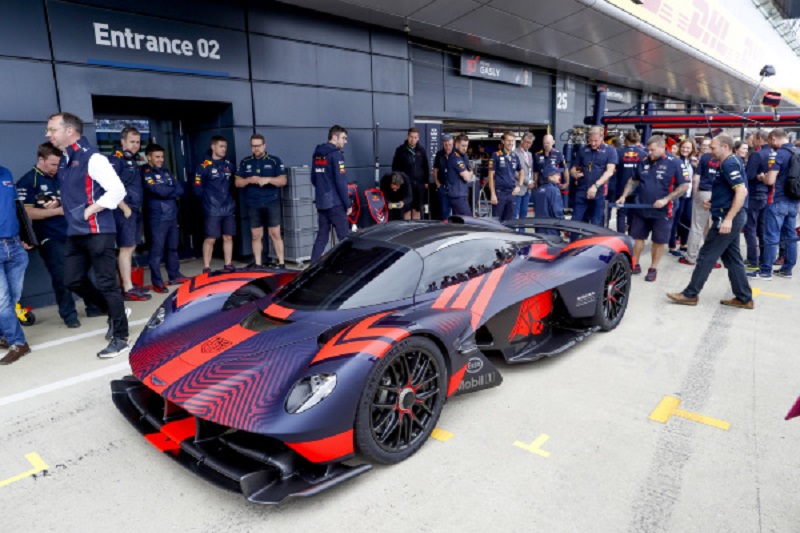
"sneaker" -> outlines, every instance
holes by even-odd
[[[745,269],[748,271],[755,271],[760,270],[760,265],[749,262],[745,262]]]
[[[179,277],[169,280],[168,285],[179,285],[191,280],[188,278],[183,276],[179,276]]]
[[[228,264],[223,266],[223,271],[228,273],[233,272],[236,270],[235,268],[232,264]]]
[[[774,270],[774,275],[785,279],[792,279],[792,274],[793,273],[782,270],[776,270],[775,272]]]
[[[637,264],[636,266],[631,269],[631,273],[634,275],[636,275],[641,274],[642,270],[641,271],[641,266]]]
[[[69,320],[65,321],[65,325],[69,328],[72,329],[79,328],[81,325],[80,321],[76,318],[77,319]]]
[[[735,297],[727,300],[721,300],[720,304],[733,307],[752,310],[754,307],[754,302],[752,299],[748,302],[744,302]]]
[[[279,263],[281,264],[277,264],[276,267],[278,269],[286,269],[285,263]]]
[[[204,267],[202,271],[203,274],[207,274],[211,273],[211,271],[210,267]]]
[[[696,297],[693,298],[687,297],[681,292],[676,293],[668,293],[666,294],[668,298],[676,303],[683,305],[694,306],[698,304],[699,299]]]
[[[30,346],[26,343],[21,344],[11,345],[8,349],[7,353],[0,361],[0,365],[8,365],[13,363],[25,355],[31,352]]]
[[[245,268],[249,269],[259,267],[263,266],[262,265],[258,265],[254,262],[250,262],[252,263],[248,263]]]
[[[97,356],[102,359],[114,358],[130,350],[130,346],[125,339],[121,339],[113,338],[107,347],[97,353]]]
[[[152,290],[160,294],[163,294],[168,292],[169,291],[167,287],[163,284],[155,284],[153,285],[152,286]]]
[[[771,281],[772,279],[772,275],[770,274],[763,273],[759,271],[753,271],[746,273],[747,277],[764,281]]]
[[[127,292],[123,292],[123,297],[125,301],[146,301],[152,298],[152,295],[142,292],[135,291],[135,289]]]
[[[776,266],[780,266],[784,265],[785,259],[784,257],[779,257],[774,261],[773,265]]]
[[[684,256],[685,257],[681,257],[678,261],[679,263],[690,266],[694,266],[695,264],[696,263],[689,260]]]
[[[132,292],[136,292],[141,294],[145,294],[149,293],[149,290],[145,287],[137,285],[133,285]]]
[[[671,249],[670,251],[669,249],[669,254],[676,257],[682,257],[682,252],[681,252],[676,249]]]
[[[657,269],[653,268],[649,268],[647,273],[645,277],[645,281],[648,282],[652,282],[656,281],[657,275]]]

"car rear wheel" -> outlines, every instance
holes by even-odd
[[[398,463],[415,453],[427,440],[437,422],[446,398],[447,371],[444,359],[440,351],[432,341],[421,337],[411,337],[394,346],[373,368],[361,397],[356,417],[355,432],[356,445],[361,453],[371,461],[384,464]]]
[[[610,331],[618,325],[625,313],[628,303],[631,285],[631,268],[627,257],[622,254],[617,254],[608,265],[600,296],[597,301],[595,316],[593,320],[594,325],[605,331]]]

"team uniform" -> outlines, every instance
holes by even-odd
[[[564,219],[562,197],[560,188],[556,184],[546,181],[531,192],[534,209],[534,218],[545,218]],[[553,229],[540,228],[535,231],[541,234],[558,235],[560,231]]]
[[[789,199],[785,194],[785,185],[793,152],[797,149],[790,143],[786,143],[775,151],[774,159],[770,160],[769,171],[778,170],[775,183],[771,188],[765,213],[764,239],[765,243],[765,251],[760,270],[760,277],[764,278],[772,276],[772,267],[777,257],[779,245],[782,240],[785,248],[784,263],[778,273],[785,277],[791,277],[793,269],[797,261],[796,220],[798,212],[798,201]]]
[[[448,173],[448,156],[443,149],[437,152],[434,159],[434,167],[437,171],[437,178],[440,184],[440,186],[437,191],[441,209],[441,219],[445,220],[449,217],[451,210],[448,195],[447,177]]]
[[[281,225],[280,189],[272,184],[261,186],[254,184],[249,184],[243,188],[242,194],[247,211],[250,228],[277,227]],[[253,176],[275,178],[286,174],[285,167],[280,158],[265,153],[262,157],[249,156],[241,161],[236,175],[241,178],[248,178]]]
[[[0,167],[0,337],[4,338],[8,346],[27,346],[25,336],[14,309],[22,294],[25,271],[29,261],[28,255],[22,246],[19,236],[20,227],[16,214],[15,202],[17,194],[11,173],[5,167]],[[2,360],[1,364],[10,364],[23,355],[16,357],[7,354]]]
[[[133,247],[140,243],[142,232],[142,216],[141,211],[143,199],[143,192],[142,177],[137,160],[137,155],[129,151],[123,151],[117,150],[113,155],[108,157],[109,161],[125,187],[126,193],[124,200],[125,204],[131,209],[131,216],[126,218],[121,209],[113,210],[117,232],[117,246],[122,247]]]
[[[233,175],[233,164],[225,159],[207,159],[200,164],[197,169],[194,184],[194,193],[201,198],[204,216],[204,233],[206,238],[218,238],[224,235],[236,235],[235,206],[231,188],[231,179]]]
[[[492,216],[497,218],[502,222],[513,219],[514,215],[515,199],[513,195],[514,189],[519,186],[518,177],[518,173],[521,169],[521,165],[518,157],[515,153],[507,153],[503,151],[497,151],[490,157],[488,171],[494,171],[494,181],[497,204],[492,206]]]
[[[315,202],[318,213],[318,231],[312,251],[311,261],[312,263],[321,257],[328,243],[331,226],[335,229],[338,239],[342,240],[349,235],[350,231],[347,217],[347,213],[350,203],[344,155],[341,149],[337,148],[334,144],[327,142],[317,146],[313,156],[311,180],[315,191]]]
[[[454,149],[447,159],[447,170],[446,174],[447,194],[448,199],[453,215],[466,216],[472,216],[472,210],[468,200],[469,188],[467,184],[460,175],[462,172],[469,170],[468,161],[465,155]]]
[[[608,164],[618,164],[618,157],[616,149],[607,145],[603,144],[596,150],[587,145],[578,152],[573,166],[579,168],[583,173],[583,177],[577,179],[575,201],[573,209],[572,219],[578,221],[589,222],[596,225],[601,225],[603,221],[604,206],[608,183],[596,191],[594,199],[588,199],[587,192],[601,177],[605,172]]]
[[[562,175],[566,167],[565,159],[562,153],[556,149],[552,149],[549,153],[545,153],[543,149],[539,151],[534,155],[534,171],[538,176],[538,181],[537,186],[548,182],[546,175],[548,176],[554,173]]]
[[[627,184],[635,175],[638,167],[641,162],[648,158],[648,153],[644,148],[635,145],[618,148],[618,163],[616,171],[616,186],[613,197],[615,202],[622,195]],[[630,213],[623,207],[617,209],[616,216],[617,223],[616,230],[622,233],[626,233],[631,220]]]
[[[658,200],[664,198],[686,182],[685,170],[679,159],[669,153],[654,161],[648,158],[640,162],[635,175],[633,179],[639,183],[637,190],[638,203],[651,205]],[[669,202],[666,206],[659,208],[647,208],[635,210],[632,215],[630,234],[635,240],[645,240],[652,232],[652,241],[656,244],[668,244],[672,226],[673,202]]]
[[[746,168],[748,191],[748,204],[747,215],[748,219],[744,229],[745,238],[747,249],[747,260],[748,266],[760,266],[762,261],[765,248],[764,231],[765,212],[771,190],[770,186],[758,180],[756,176],[761,173],[766,174],[769,169],[769,161],[775,159],[775,151],[766,143],[761,149],[751,154],[747,161]]]
[[[160,266],[166,247],[166,267],[169,281],[172,283],[183,278],[179,270],[179,260],[177,251],[179,238],[178,213],[177,199],[183,195],[184,189],[179,179],[166,168],[156,168],[145,164],[142,169],[146,194],[151,241],[149,260],[152,284],[157,288],[163,288],[164,284],[161,274]]]

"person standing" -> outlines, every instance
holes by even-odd
[[[719,134],[711,142],[710,149],[714,156],[721,164],[712,184],[712,193],[710,199],[705,201],[705,206],[709,211],[712,224],[704,243],[699,252],[698,259],[688,286],[682,292],[667,293],[667,297],[674,302],[685,305],[697,305],[700,293],[717,260],[721,257],[728,274],[734,296],[730,299],[720,300],[721,304],[738,308],[753,309],[752,291],[746,274],[740,250],[740,233],[746,223],[746,215],[743,209],[747,193],[745,168],[733,153],[734,141],[728,134]]]
[[[231,273],[234,269],[232,264],[233,246],[233,237],[236,233],[235,205],[231,189],[231,180],[234,168],[233,164],[225,158],[227,151],[227,140],[221,136],[213,136],[211,140],[210,151],[211,158],[203,161],[197,168],[194,185],[195,195],[202,199],[204,218],[204,240],[202,250],[204,268],[202,273],[209,273],[215,243],[218,238],[223,237],[223,270]]]
[[[677,143],[678,157],[684,170],[686,181],[689,185],[686,195],[676,201],[673,211],[673,223],[669,243],[669,254],[677,257],[681,257],[687,248],[689,230],[691,225],[691,195],[692,189],[691,184],[693,180],[694,173],[694,169],[692,165],[692,160],[695,150],[695,143],[693,139],[687,138]],[[678,243],[680,243],[680,249],[678,249]]]
[[[514,151],[520,163],[523,176],[522,184],[519,193],[515,198],[515,203],[513,219],[523,219],[527,217],[531,196],[531,191],[536,185],[534,173],[535,165],[533,157],[530,150],[535,139],[533,133],[527,132],[523,134],[520,144]]]
[[[61,200],[68,227],[65,255],[65,269],[64,278],[66,286],[85,300],[109,314],[109,345],[97,354],[101,359],[115,357],[128,351],[128,323],[122,293],[117,281],[115,252],[116,228],[112,212],[125,197],[125,187],[109,162],[83,135],[83,121],[72,113],[63,112],[51,115],[48,122],[46,134],[50,142],[65,153],[58,172],[61,183]],[[88,272],[90,268],[94,271],[97,288],[89,281]]]
[[[0,361],[2,365],[12,364],[31,351],[14,308],[22,293],[25,271],[29,261],[28,255],[19,237],[20,228],[16,213],[16,192],[12,174],[5,168],[0,166],[0,349],[7,351]]]
[[[747,222],[744,229],[747,253],[746,266],[748,270],[758,270],[762,262],[765,248],[764,233],[764,222],[770,188],[764,181],[769,168],[769,161],[775,159],[775,152],[770,145],[768,139],[769,133],[765,130],[759,130],[752,135],[753,151],[747,161],[746,169],[748,184],[748,193]]]
[[[572,219],[578,221],[589,222],[596,225],[602,225],[606,192],[606,184],[615,173],[618,160],[616,150],[603,143],[604,129],[598,126],[594,126],[589,129],[588,144],[579,151],[573,164],[570,175],[577,180],[577,187]]]
[[[647,151],[640,146],[641,137],[638,131],[634,129],[628,131],[625,135],[624,142],[624,146],[618,149],[618,164],[616,168],[617,175],[615,197],[621,196],[627,184],[635,174],[641,161],[645,160],[648,156]],[[623,207],[618,207],[616,211],[616,230],[621,233],[627,233],[631,218],[631,214]],[[632,201],[632,198],[626,198],[626,201]]]
[[[648,158],[640,163],[635,173],[616,202],[622,206],[630,194],[636,191],[641,204],[652,204],[652,208],[634,210],[632,216],[630,234],[634,239],[634,251],[635,267],[632,273],[637,274],[641,272],[640,257],[645,245],[645,240],[652,233],[651,264],[644,281],[656,282],[658,266],[668,243],[672,226],[673,202],[685,194],[689,187],[686,171],[678,158],[667,152],[664,137],[655,134],[647,142]]]
[[[433,172],[434,180],[441,210],[441,220],[447,220],[451,213],[451,209],[448,197],[447,179],[448,167],[448,159],[454,148],[454,141],[451,134],[442,134],[442,149],[437,152],[434,159]]]
[[[474,176],[469,166],[469,161],[466,156],[469,140],[466,135],[462,134],[456,138],[454,150],[449,156],[447,160],[447,168],[446,179],[448,199],[453,215],[464,216],[472,216],[472,209],[468,200],[469,188],[467,184],[473,182]]]
[[[408,130],[406,141],[396,149],[392,163],[392,172],[403,172],[409,179],[412,185],[412,196],[411,219],[420,219],[427,200],[428,185],[430,173],[428,156],[424,147],[419,144],[419,130],[413,127]]]
[[[347,237],[350,233],[347,217],[352,211],[348,194],[348,186],[343,148],[347,144],[348,134],[346,129],[338,125],[333,125],[329,130],[327,142],[317,146],[313,155],[311,180],[315,190],[315,201],[319,222],[317,236],[312,249],[311,262],[316,262],[322,255],[329,241],[331,226],[335,230],[337,237],[340,241]]]
[[[534,217],[545,219],[564,219],[562,197],[560,188],[561,182],[561,174],[558,169],[552,166],[547,166],[543,171],[545,181],[539,184],[537,188],[531,194],[534,206]],[[559,235],[559,231],[555,229],[545,228],[538,228],[535,233],[553,235]]]
[[[520,161],[514,152],[515,140],[515,134],[509,131],[504,133],[502,137],[502,149],[494,153],[489,161],[488,172],[488,183],[492,208],[492,216],[503,222],[514,219],[515,198],[521,190],[524,177]]]
[[[711,190],[720,166],[721,162],[715,158],[712,152],[708,151],[701,155],[693,181],[693,190],[692,223],[687,245],[687,250],[684,256],[679,259],[679,263],[691,266],[695,265],[699,251],[710,225],[710,212],[704,208],[704,204],[711,199]],[[706,139],[701,146],[705,146],[707,140],[710,147],[711,140]]]
[[[180,284],[188,280],[179,270],[180,264],[177,250],[179,241],[178,210],[177,200],[183,195],[184,189],[179,179],[164,167],[165,153],[161,145],[151,144],[146,147],[147,164],[142,167],[147,203],[151,245],[149,257],[149,265],[151,272],[151,283],[155,291],[162,294],[169,292],[162,279],[160,266],[166,246],[166,258],[165,262],[170,286]]]
[[[134,286],[131,279],[132,257],[136,246],[141,241],[142,223],[141,211],[143,196],[142,176],[137,162],[141,143],[140,133],[136,128],[128,126],[121,130],[120,149],[108,158],[112,166],[124,185],[126,192],[125,198],[119,205],[119,209],[113,211],[117,232],[117,244],[119,248],[118,259],[118,265],[123,287],[123,298],[127,301],[145,301],[150,299],[151,295],[142,287]]]
[[[284,245],[281,233],[281,216],[280,189],[287,184],[286,170],[280,158],[267,154],[265,137],[257,132],[250,137],[251,156],[244,158],[240,163],[235,180],[236,187],[242,188],[244,201],[250,225],[254,261],[250,266],[262,266],[264,227],[265,223],[275,251],[278,268],[285,268],[284,259]]]

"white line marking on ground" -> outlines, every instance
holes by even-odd
[[[108,328],[104,328],[86,332],[68,337],[31,346],[32,351],[40,350],[62,345],[66,343],[83,339],[106,333]],[[149,318],[133,321],[129,321],[128,326],[137,326],[148,322]]]

